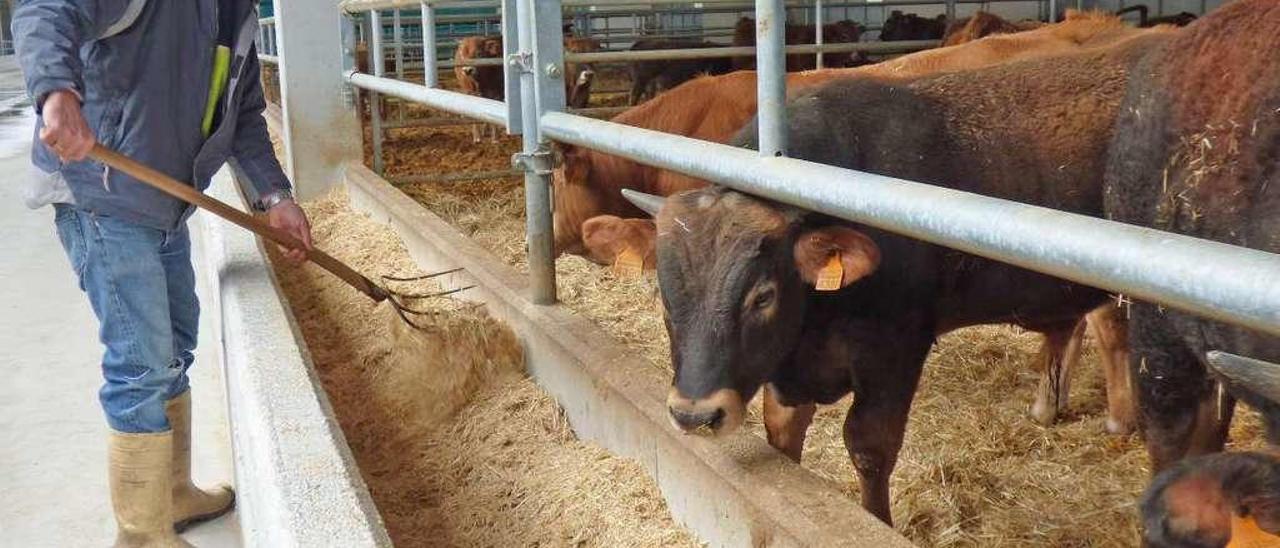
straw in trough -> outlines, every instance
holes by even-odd
[[[484,309],[446,298],[416,304],[439,312],[420,318],[428,329],[410,339],[421,344],[415,348],[395,346],[394,335],[406,328],[393,314],[313,266],[292,267],[277,262],[277,275],[363,477],[397,546],[694,546],[694,538],[671,519],[659,492],[638,462],[614,456],[596,446],[576,439],[556,401],[524,375],[522,349],[510,329],[487,315]],[[341,191],[306,205],[317,244],[360,271],[407,275],[418,269],[392,231],[349,209]],[[431,289],[430,282],[421,282],[419,289]]]

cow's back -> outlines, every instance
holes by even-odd
[[[1130,83],[1118,122],[1106,179],[1106,207],[1108,216],[1116,220],[1280,254],[1280,2],[1243,0],[1225,6],[1183,30],[1178,37],[1143,60]],[[1280,339],[1254,336],[1243,330],[1168,310],[1169,324],[1197,355],[1216,349],[1274,361],[1280,360]]]
[[[1149,35],[1109,50],[1084,52],[1051,59],[1035,59],[974,71],[946,74],[897,83],[858,78],[830,82],[795,100],[790,111],[790,153],[799,158],[1084,214],[1102,215],[1102,181],[1115,115],[1124,94],[1126,73],[1143,52],[1165,41],[1168,35]],[[1103,301],[1103,293],[1020,268],[873,230],[883,254],[884,279],[869,284],[875,294],[933,309],[940,332],[972,324],[1011,322],[1035,328],[1071,321]],[[749,125],[735,141],[749,146],[754,140],[755,125]]]

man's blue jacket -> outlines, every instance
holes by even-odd
[[[37,111],[49,92],[72,89],[83,99],[83,114],[99,142],[203,191],[218,168],[227,162],[251,184],[245,185],[251,200],[290,185],[273,152],[262,113],[265,105],[253,43],[258,29],[256,4],[251,0],[19,0],[13,15],[12,26],[18,58]],[[128,176],[90,160],[63,165],[55,154],[36,139],[32,161],[45,172],[59,172],[67,183],[77,208],[159,229],[173,229],[193,212],[191,207]],[[217,123],[206,139],[200,127],[209,93],[214,54],[220,34],[231,39],[232,56],[228,84],[221,101]]]

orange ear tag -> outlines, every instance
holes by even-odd
[[[616,276],[635,278],[643,275],[644,261],[642,257],[629,246],[616,256],[613,270]]]
[[[1259,527],[1253,517],[1241,517],[1233,515],[1231,519],[1231,538],[1225,548],[1280,548],[1280,537],[1263,530]]]
[[[828,260],[827,264],[818,272],[815,285],[816,291],[836,291],[841,288],[844,274],[843,265],[841,259],[841,253],[837,250]]]

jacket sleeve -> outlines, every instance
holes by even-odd
[[[84,88],[82,75],[83,67],[80,55],[81,46],[103,33],[125,13],[130,0],[19,0],[12,15],[12,28],[17,57],[23,72],[27,89],[38,113],[47,94],[60,90],[70,90],[83,98]]]
[[[242,190],[249,198],[251,203],[277,190],[291,190],[291,184],[284,172],[275,154],[263,115],[266,104],[261,84],[260,69],[255,45],[250,50],[245,62],[244,72],[245,76],[241,81],[244,91],[239,103],[231,162],[238,175]]]

